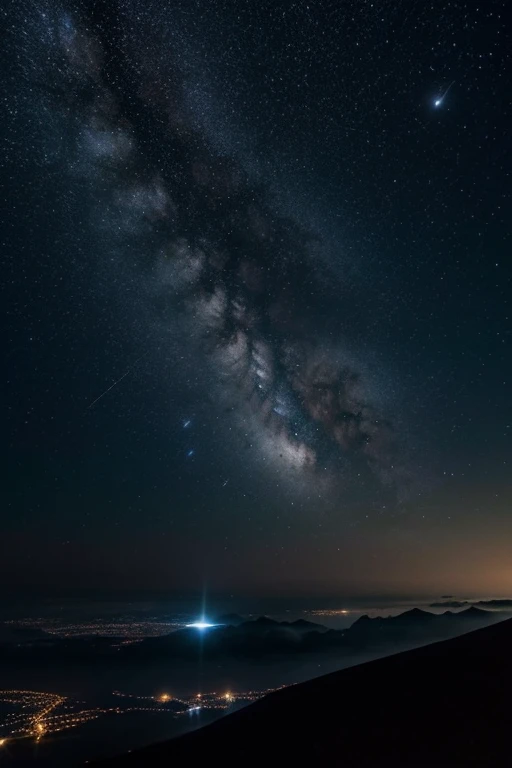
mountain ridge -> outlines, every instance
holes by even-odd
[[[348,628],[341,630],[331,629],[323,625],[301,619],[290,622],[280,622],[265,616],[235,624],[219,624],[203,632],[191,626],[162,636],[145,638],[137,642],[123,645],[122,638],[95,635],[72,638],[61,638],[56,635],[45,635],[22,642],[0,643],[0,659],[18,661],[49,658],[58,659],[60,663],[79,658],[92,658],[102,662],[137,664],[158,658],[196,658],[199,651],[204,658],[226,656],[256,658],[297,654],[329,653],[350,654],[373,652],[382,653],[448,638],[482,625],[500,620],[500,614],[472,607],[457,613],[434,614],[417,608],[386,618],[361,616]]]

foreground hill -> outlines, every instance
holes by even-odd
[[[381,767],[403,768],[494,767],[512,765],[512,746],[510,738],[510,691],[512,687],[512,619],[455,638],[360,665],[282,690],[201,730],[102,764],[107,768],[134,768],[139,766],[204,765],[213,762],[226,766],[291,765],[328,765],[346,768]]]

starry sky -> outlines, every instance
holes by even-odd
[[[388,0],[120,0],[115,2],[20,0],[1,9],[8,34],[1,65],[6,87],[1,125],[4,279],[2,283],[3,341],[2,582],[26,589],[136,589],[270,595],[510,594],[512,590],[510,281],[510,179],[511,61],[510,5],[506,2]]]

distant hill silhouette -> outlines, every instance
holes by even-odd
[[[238,614],[232,613],[224,614],[219,616],[214,619],[214,623],[222,625],[238,626],[246,621],[243,617]]]
[[[496,599],[472,601],[468,600],[458,600],[454,599],[446,600],[444,598],[440,601],[431,603],[429,607],[438,608],[446,607],[449,608],[460,608],[468,606],[477,606],[490,609],[512,611],[512,599]]]
[[[466,619],[471,619],[476,618],[478,619],[487,617],[490,613],[488,611],[472,606],[466,610],[462,611],[457,615],[461,618]]]
[[[280,622],[265,616],[233,626],[220,626],[206,632],[198,632],[194,629],[181,630],[163,637],[149,638],[140,643],[127,647],[123,652],[126,657],[139,658],[146,656],[170,655],[195,658],[199,650],[204,658],[222,655],[259,658],[271,655],[332,652],[351,654],[376,650],[384,652],[435,640],[447,638],[500,619],[501,615],[485,611],[435,614],[417,609],[413,609],[397,616],[386,618],[375,618],[361,617],[347,630],[333,630],[309,621]]]
[[[215,761],[225,766],[302,765],[337,766],[344,768],[503,768],[512,765],[512,749],[510,739],[510,692],[512,685],[512,619],[458,637],[356,666],[276,692],[248,707],[193,733],[96,765],[105,768],[154,768],[175,765],[205,765]],[[357,624],[366,626],[376,620],[360,619]],[[410,620],[427,620],[416,613]],[[391,625],[397,620],[386,619]]]

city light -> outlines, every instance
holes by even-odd
[[[352,611],[346,609],[324,609],[320,610],[314,610],[309,612],[311,616],[318,617],[334,617],[342,615],[349,615]]]
[[[102,717],[122,716],[123,714],[169,712],[175,717],[184,716],[192,716],[202,711],[222,712],[230,710],[234,704],[243,705],[257,700],[277,689],[197,693],[179,698],[164,692],[156,696],[131,693],[112,692],[113,699],[110,705],[89,704],[84,707],[85,702],[57,694],[26,690],[0,690],[0,748],[13,741],[28,739],[37,742],[54,734],[83,726],[92,721]]]
[[[46,633],[60,637],[71,638],[93,635],[120,639],[121,644],[128,644],[139,641],[149,637],[157,637],[167,635],[186,626],[185,620],[168,620],[153,618],[144,618],[132,619],[128,616],[121,619],[105,619],[101,618],[85,621],[69,622],[50,618],[22,619],[10,620],[4,623],[19,628],[34,628],[41,629]]]

